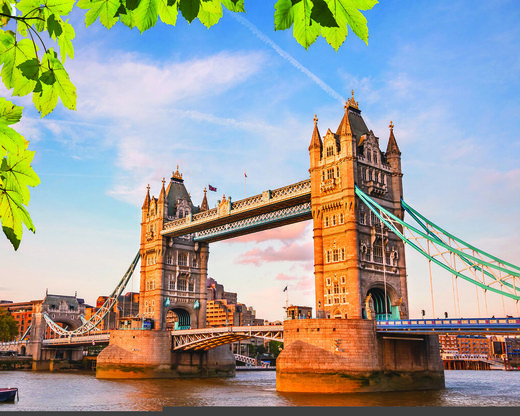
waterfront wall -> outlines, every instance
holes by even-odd
[[[206,377],[226,377],[235,375],[235,358],[227,344],[207,351],[192,351],[172,352],[171,337],[168,331],[152,330],[119,330],[111,332],[109,345],[98,354],[96,366],[96,378],[173,378]]]
[[[284,348],[277,360],[277,376],[276,387],[279,392],[309,392],[332,393],[439,389],[444,388],[444,368],[439,352],[438,339],[437,335],[417,335],[377,334],[374,320],[354,319],[313,319],[309,320],[284,321]]]

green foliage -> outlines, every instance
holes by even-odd
[[[4,310],[0,310],[0,342],[9,342],[15,340],[19,332],[17,323],[13,316]]]
[[[274,356],[272,357],[277,358],[283,348],[283,342],[272,340],[270,341],[269,342],[269,352]]]
[[[347,37],[349,25],[357,36],[368,44],[368,35],[367,20],[359,10],[369,10],[379,1],[375,0],[278,0],[275,5],[275,30],[285,30],[293,26],[293,34],[296,40],[306,49],[320,36],[324,37],[331,46],[337,51]]]
[[[85,22],[86,28],[97,21],[110,30],[118,21],[130,28],[137,28],[141,33],[155,26],[159,20],[168,25],[175,26],[179,15],[191,24],[197,18],[207,29],[219,22],[225,9],[236,13],[245,12],[244,0],[77,0],[34,0],[0,0],[0,60],[2,81],[13,97],[32,94],[32,101],[42,118],[51,113],[60,100],[66,109],[75,110],[77,97],[76,89],[69,77],[64,65],[67,58],[74,59],[73,42],[75,31],[68,18],[74,7],[85,10]],[[28,230],[36,232],[27,208],[30,196],[27,186],[35,187],[41,182],[30,164],[35,153],[27,150],[28,142],[10,126],[20,120],[23,109],[0,97],[0,221],[4,232],[16,250],[20,246],[24,223]],[[274,30],[285,30],[293,27],[293,36],[306,49],[321,35],[337,51],[346,38],[349,25],[358,37],[367,42],[368,38],[367,21],[361,12],[372,8],[379,1],[375,0],[277,0],[274,6]],[[43,42],[42,36],[48,40],[55,45],[51,47]]]

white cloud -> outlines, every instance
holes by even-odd
[[[100,118],[124,120],[132,125],[138,121],[150,123],[157,115],[162,116],[172,105],[215,96],[238,85],[259,71],[265,60],[263,54],[254,52],[236,53],[222,52],[215,55],[183,61],[161,62],[154,62],[142,56],[131,54],[117,54],[103,63],[100,59],[76,60],[70,66],[70,75],[78,90],[78,113],[87,118]]]

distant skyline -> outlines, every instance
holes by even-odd
[[[118,24],[109,31],[97,22],[85,29],[83,10],[71,17],[75,28],[75,59],[66,64],[78,92],[77,111],[67,111],[61,104],[42,120],[28,97],[12,99],[25,108],[21,129],[36,154],[32,165],[43,183],[32,190],[29,208],[37,233],[25,231],[17,253],[5,238],[0,238],[0,299],[19,301],[44,298],[45,292],[82,297],[92,305],[98,296],[111,293],[139,249],[141,208],[148,183],[154,196],[158,196],[163,176],[167,181],[178,165],[194,204],[198,206],[209,183],[218,190],[207,194],[210,208],[225,194],[235,200],[309,178],[309,146],[316,113],[321,134],[336,129],[343,115],[343,103],[353,90],[367,125],[379,138],[382,151],[386,150],[390,120],[402,155],[404,199],[440,226],[467,241],[507,261],[520,265],[520,166],[520,25],[520,4],[515,0],[477,2],[469,0],[384,0],[365,13],[369,31],[368,46],[351,32],[337,53],[321,37],[307,51],[294,40],[291,30],[274,32],[274,1],[246,1],[246,14],[225,13],[219,23],[207,30],[197,19],[191,25],[179,18],[176,28],[160,24],[142,34]],[[256,309],[258,318],[282,319],[288,285],[289,304],[312,306],[315,314],[311,221],[210,245],[209,274],[242,302]],[[421,310],[432,313],[427,263],[407,249],[410,316],[419,318]],[[435,314],[455,316],[451,278],[434,267]],[[477,316],[476,288],[459,281],[462,316]],[[488,295],[489,313],[518,315],[515,302]],[[139,291],[139,265],[128,290]]]

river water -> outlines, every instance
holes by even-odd
[[[395,392],[348,394],[292,394],[276,392],[276,371],[241,371],[233,378],[205,379],[134,380],[97,380],[93,373],[71,372],[0,371],[0,387],[19,387],[19,400],[13,404],[0,403],[0,411],[163,411],[165,407],[192,406],[330,406],[434,406],[479,407],[498,406],[503,407],[520,406],[520,371],[494,371],[446,370],[445,374],[446,388],[440,391]]]

